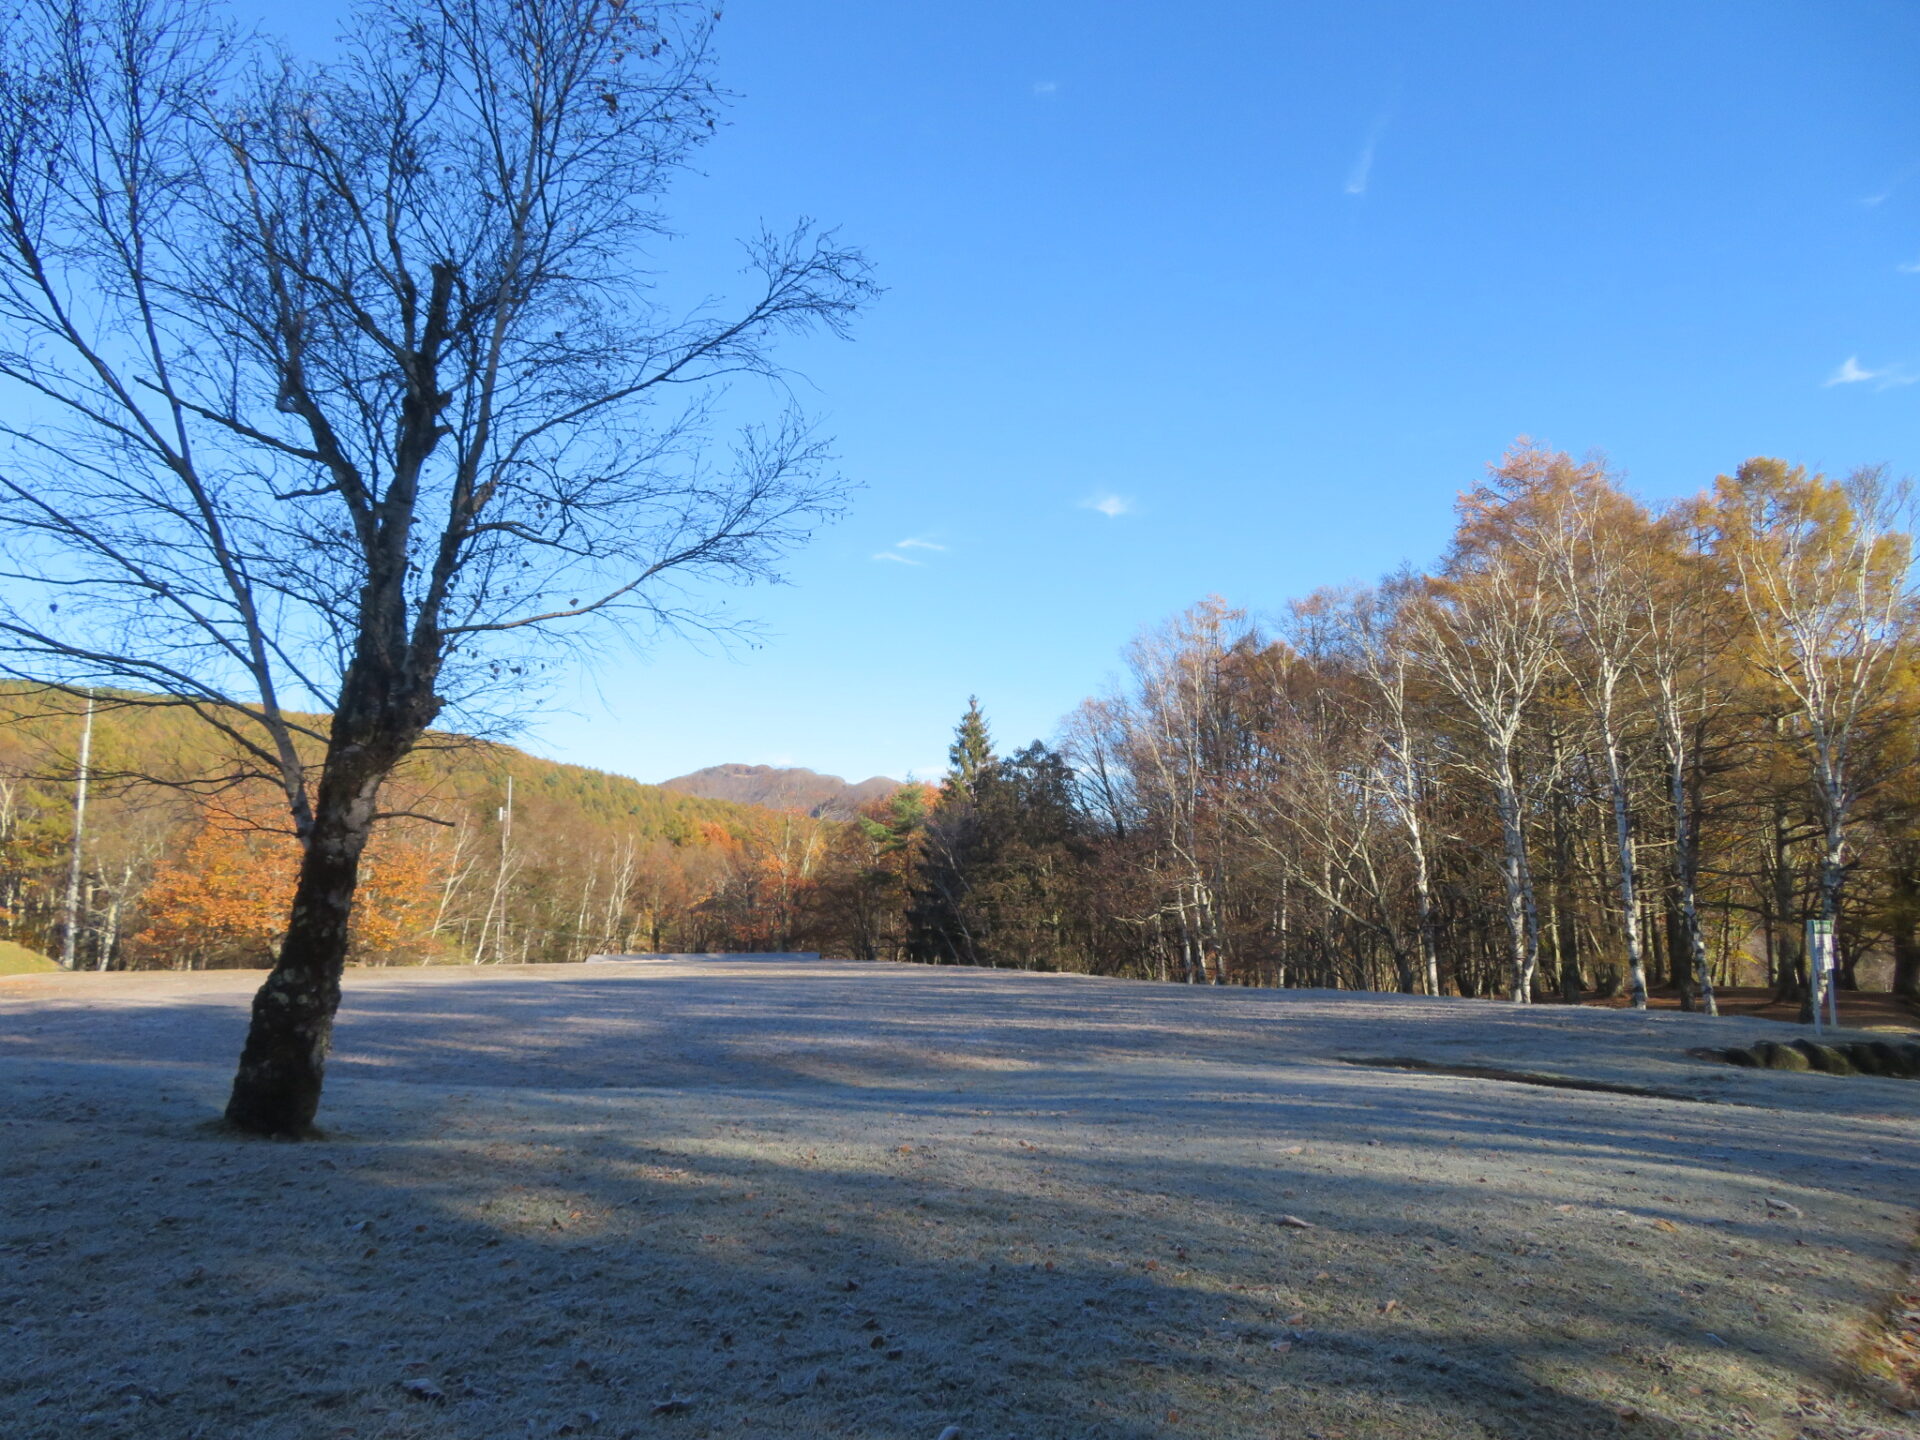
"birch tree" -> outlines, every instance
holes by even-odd
[[[1646,1009],[1648,996],[1630,782],[1626,753],[1627,708],[1635,697],[1634,679],[1642,667],[1647,641],[1643,603],[1647,574],[1655,557],[1651,521],[1644,509],[1618,489],[1600,462],[1575,463],[1569,455],[1532,449],[1517,452],[1505,468],[1516,537],[1535,552],[1569,630],[1567,642],[1555,647],[1556,665],[1575,689],[1592,725],[1605,771],[1610,806],[1622,936],[1627,951],[1629,992],[1632,1008]]]
[[[1452,701],[1477,741],[1475,751],[1458,761],[1487,785],[1494,801],[1501,833],[1501,871],[1509,945],[1509,991],[1516,1004],[1529,1002],[1539,963],[1539,923],[1526,831],[1526,795],[1521,768],[1521,743],[1529,707],[1554,660],[1554,620],[1535,564],[1501,535],[1500,494],[1484,486],[1461,500],[1461,526],[1445,562],[1407,618],[1415,662],[1432,684]]]
[[[758,237],[745,250],[748,296],[735,308],[672,312],[653,287],[647,251],[665,236],[660,197],[714,125],[705,6],[610,0],[372,0],[329,66],[271,59],[224,33],[201,0],[26,0],[0,38],[0,381],[21,420],[0,428],[0,520],[10,601],[0,616],[0,659],[18,675],[155,692],[198,710],[281,795],[304,854],[283,944],[256,1006],[226,1115],[248,1132],[301,1134],[318,1107],[361,856],[382,809],[382,783],[444,713],[484,718],[512,705],[546,654],[592,620],[641,636],[704,615],[679,581],[761,579],[838,501],[817,440],[792,416],[720,441],[711,432],[710,384],[732,374],[778,375],[770,346],[785,331],[842,327],[871,289],[859,256],[804,228]]]
[[[1859,470],[1841,482],[1764,457],[1716,479],[1711,512],[1712,546],[1746,611],[1753,664],[1788,698],[1801,732],[1821,825],[1817,904],[1822,920],[1836,921],[1848,863],[1849,828],[1863,789],[1857,752],[1894,693],[1901,646],[1912,636],[1916,618],[1912,536],[1902,525],[1909,492],[1876,469]]]
[[[1226,984],[1229,978],[1219,890],[1220,869],[1213,831],[1215,783],[1221,774],[1226,685],[1225,666],[1229,653],[1251,639],[1246,616],[1215,597],[1193,607],[1167,625],[1137,638],[1126,651],[1137,692],[1128,709],[1127,763],[1133,788],[1166,858],[1172,898],[1167,907],[1178,940],[1184,976],[1192,983]]]
[[[1718,1013],[1700,909],[1699,885],[1701,853],[1698,747],[1707,728],[1731,704],[1735,691],[1728,675],[1727,653],[1736,635],[1728,597],[1703,559],[1698,503],[1675,506],[1659,520],[1657,545],[1650,567],[1640,577],[1640,618],[1645,640],[1636,679],[1654,715],[1665,772],[1665,798],[1672,841],[1671,873],[1688,966],[1706,1014]]]
[[[1403,574],[1358,597],[1346,613],[1346,643],[1358,671],[1372,691],[1374,727],[1381,753],[1372,773],[1373,792],[1390,813],[1404,835],[1411,866],[1423,981],[1428,995],[1441,994],[1429,842],[1425,812],[1431,764],[1422,740],[1426,728],[1417,718],[1411,682],[1412,660],[1406,633],[1419,588],[1413,577]]]

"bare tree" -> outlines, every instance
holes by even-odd
[[[1502,838],[1501,867],[1509,942],[1509,991],[1516,1004],[1529,1002],[1539,959],[1538,914],[1526,833],[1526,800],[1519,749],[1530,706],[1554,658],[1553,607],[1546,602],[1537,566],[1502,533],[1506,518],[1497,492],[1484,488],[1462,499],[1460,529],[1440,574],[1429,582],[1428,594],[1407,612],[1409,641],[1421,671],[1456,706],[1479,744],[1459,761],[1492,790]]]
[[[1176,929],[1185,977],[1192,983],[1227,984],[1230,977],[1220,890],[1222,875],[1212,799],[1224,766],[1226,664],[1232,651],[1257,648],[1259,641],[1244,615],[1214,596],[1129,644],[1126,654],[1139,696],[1122,710],[1126,732],[1125,763],[1146,824],[1153,827],[1168,864],[1161,885],[1172,892],[1163,909]]]
[[[1427,994],[1440,995],[1441,987],[1425,804],[1430,769],[1410,682],[1411,659],[1403,633],[1407,622],[1403,613],[1417,599],[1419,586],[1412,577],[1403,573],[1356,597],[1344,615],[1346,647],[1370,691],[1374,712],[1373,729],[1381,751],[1370,771],[1370,792],[1387,808],[1403,834],[1411,862],[1422,973]]]
[[[1535,552],[1570,634],[1555,650],[1556,663],[1580,697],[1594,730],[1604,766],[1611,809],[1621,929],[1627,952],[1630,1002],[1635,1009],[1647,1008],[1648,996],[1626,732],[1634,678],[1642,669],[1648,640],[1642,603],[1655,550],[1652,522],[1640,505],[1618,489],[1600,462],[1577,463],[1565,454],[1527,448],[1509,459],[1505,471],[1518,541]]]
[[[227,1117],[250,1132],[301,1133],[317,1113],[359,867],[387,776],[445,710],[484,715],[524,688],[546,640],[598,619],[641,633],[703,617],[678,581],[765,578],[841,494],[805,424],[789,416],[715,451],[707,386],[729,374],[778,375],[768,347],[783,331],[842,327],[871,290],[861,258],[803,227],[747,247],[754,291],[738,309],[671,313],[652,286],[644,251],[665,234],[658,198],[714,122],[705,6],[610,0],[373,0],[330,67],[269,60],[221,32],[199,0],[29,0],[0,39],[0,379],[19,421],[0,427],[0,502],[11,603],[0,615],[0,658],[13,671],[70,686],[121,685],[193,707],[281,790],[305,853],[284,943],[257,1000]]]
[[[1687,965],[1707,1015],[1718,1014],[1700,910],[1699,887],[1701,845],[1697,783],[1699,737],[1710,721],[1726,710],[1736,692],[1728,680],[1726,655],[1734,635],[1730,598],[1703,561],[1695,530],[1700,504],[1674,506],[1659,521],[1652,564],[1640,578],[1640,618],[1646,642],[1637,680],[1653,711],[1666,773],[1666,796],[1672,836],[1672,877]]]

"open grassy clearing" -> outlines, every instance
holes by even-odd
[[[1903,1271],[1920,1183],[1920,1083],[1739,1070],[1687,1057],[1688,1047],[1749,1042],[1755,1021],[1313,992],[1206,991],[1003,972],[739,960],[465,972],[353,973],[319,1145],[242,1142],[213,1131],[257,975],[30,976],[0,983],[0,1146],[6,1157],[0,1264],[0,1412],[12,1437],[703,1437],[1025,1438],[1229,1437],[1907,1436],[1920,1430],[1845,1381]],[[1409,1058],[1664,1091],[1670,1099],[1339,1063],[1339,1056]]]
[[[26,974],[55,972],[60,969],[59,964],[52,959],[14,941],[0,940],[0,977]]]

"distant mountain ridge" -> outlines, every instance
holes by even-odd
[[[903,782],[877,775],[852,785],[839,776],[821,774],[805,768],[722,763],[665,781],[660,788],[698,797],[803,813],[820,818],[841,819],[851,818],[863,804],[891,795]]]

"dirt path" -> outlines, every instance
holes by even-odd
[[[1209,991],[1012,973],[738,960],[487,971],[356,972],[350,979],[319,1146],[236,1141],[212,1131],[257,975],[37,976],[0,985],[0,1433],[13,1440],[84,1436],[497,1440],[520,1436],[933,1439],[955,1424],[968,1440],[1268,1436],[1411,1440],[1472,1437],[1915,1436],[1920,1429],[1840,1382],[1900,1278],[1920,1187],[1920,1082],[1732,1070],[1688,1058],[1688,1047],[1751,1042],[1754,1020],[1314,992]],[[1664,1100],[1343,1064],[1341,1057],[1402,1057],[1660,1089]]]

